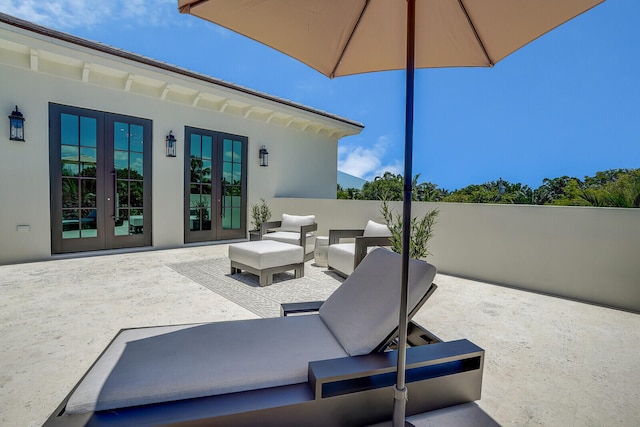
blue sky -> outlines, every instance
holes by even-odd
[[[538,188],[543,179],[567,175],[581,178],[609,168],[640,168],[640,0],[610,0],[551,32],[508,57],[493,68],[459,68],[419,70],[416,74],[415,146],[413,171],[420,174],[420,182],[428,181],[450,190],[501,178]],[[0,11],[52,28],[150,57],[362,122],[366,127],[360,135],[344,138],[339,143],[339,170],[370,180],[386,171],[402,173],[404,130],[404,72],[385,72],[338,78],[330,80],[304,65],[266,47],[194,17],[177,13],[177,0],[0,0]]]

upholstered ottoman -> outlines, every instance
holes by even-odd
[[[304,276],[304,252],[302,246],[268,240],[253,241],[234,244],[230,244],[228,250],[228,255],[231,262],[231,274],[235,274],[245,270],[260,277],[260,286],[265,286],[273,283],[273,274],[293,270],[295,271],[295,277],[299,278]]]

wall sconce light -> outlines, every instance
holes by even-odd
[[[176,157],[176,139],[174,135],[173,136],[172,131],[170,131],[170,132],[166,137],[166,157]]]
[[[264,145],[260,148],[259,152],[260,166],[265,167],[269,166],[268,165],[268,157],[269,153]]]
[[[10,121],[10,140],[19,141],[25,141],[24,136],[24,122],[25,120],[22,113],[18,111],[18,108],[16,104],[15,110],[8,117]]]

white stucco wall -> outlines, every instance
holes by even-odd
[[[438,208],[440,212],[430,246],[432,256],[427,259],[443,273],[555,295],[640,312],[640,209],[506,205],[443,203],[413,203],[412,216],[422,216],[430,209]],[[329,229],[352,228],[364,228],[368,219],[381,221],[380,202],[373,201],[326,200],[277,198],[268,201],[276,219],[283,213],[298,214],[315,214],[318,222],[318,235],[327,235]],[[391,206],[398,212],[402,211],[402,202],[391,202]]]
[[[62,40],[38,34],[0,22],[0,110],[9,115],[17,103],[25,118],[25,142],[9,141],[8,119],[0,119],[0,140],[3,148],[0,162],[0,264],[45,259],[51,255],[49,183],[49,103],[54,103],[143,118],[151,120],[153,137],[152,172],[152,245],[158,248],[175,247],[184,244],[183,217],[184,171],[184,127],[189,126],[248,137],[247,203],[249,207],[260,199],[277,196],[335,198],[338,140],[343,136],[360,132],[363,126],[353,122],[246,90],[219,86],[207,80],[101,52]],[[165,158],[165,137],[171,129],[178,140],[177,158]],[[258,150],[264,144],[269,151],[269,167],[259,167]],[[17,232],[17,225],[29,225],[30,231]]]

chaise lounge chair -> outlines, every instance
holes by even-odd
[[[285,317],[211,323],[206,324],[129,329],[121,331],[44,425],[49,426],[211,425],[312,426],[366,425],[390,419],[392,408],[392,390],[395,379],[396,351],[390,350],[397,332],[400,266],[400,256],[382,248],[371,253],[327,301],[321,304],[317,314],[298,315],[309,308],[304,303],[285,306]],[[480,399],[484,351],[467,340],[421,345],[437,339],[418,326],[412,323],[407,358],[408,415]],[[409,277],[409,306],[412,316],[436,288],[431,283],[437,270],[426,262],[411,260]]]

